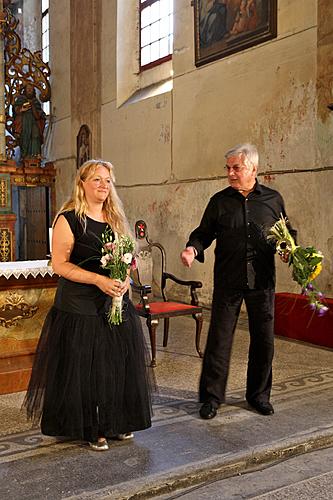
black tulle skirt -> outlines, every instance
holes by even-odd
[[[110,326],[105,315],[111,302],[97,287],[75,283],[60,278],[54,305],[48,313],[41,333],[29,385],[24,403],[28,417],[35,421],[40,421],[42,433],[53,436],[63,436],[95,442],[99,436],[111,437],[117,434],[146,429],[151,426],[151,394],[152,380],[149,366],[147,350],[139,318],[128,296],[124,296],[123,321],[119,326]]]

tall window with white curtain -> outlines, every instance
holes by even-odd
[[[174,0],[139,0],[140,16],[140,69],[144,70],[171,59],[173,50],[173,4]]]

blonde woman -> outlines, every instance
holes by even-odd
[[[96,451],[109,450],[108,438],[128,439],[133,437],[133,431],[142,430],[151,426],[151,406],[145,343],[139,319],[128,297],[129,279],[122,283],[107,276],[107,272],[101,267],[101,235],[109,228],[118,234],[130,234],[128,223],[114,185],[113,166],[108,162],[97,160],[89,160],[82,165],[77,173],[71,198],[62,206],[53,223],[52,264],[55,273],[60,275],[54,303],[45,320],[25,401],[28,417],[36,421],[41,420],[41,433],[54,436],[63,436],[88,441],[91,448]],[[124,321],[118,326],[108,324],[106,314],[113,297],[124,295]]]

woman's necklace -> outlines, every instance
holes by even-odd
[[[87,213],[86,211],[86,215],[90,218],[98,222],[106,222],[104,215],[104,212],[100,212],[99,214],[94,214],[88,211]]]

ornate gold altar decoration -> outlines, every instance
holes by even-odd
[[[12,232],[8,229],[10,228],[0,228],[0,261],[3,262],[7,262],[11,261],[11,257],[12,237]]]
[[[11,108],[20,93],[22,88],[25,84],[30,83],[40,92],[39,98],[42,102],[46,102],[50,100],[51,92],[49,81],[50,73],[49,65],[42,60],[42,54],[40,50],[33,53],[29,50],[21,47],[21,41],[19,36],[15,30],[19,22],[12,14],[10,10],[7,8],[3,10],[5,14],[4,18],[5,22],[1,23],[1,31],[4,38],[5,46],[5,89],[6,93],[5,100],[6,124],[6,130],[10,133],[6,137],[7,156],[11,158],[14,154],[14,149],[17,145],[17,141],[14,136]]]
[[[12,326],[16,326],[20,319],[25,319],[33,317],[38,310],[38,306],[33,306],[26,303],[23,296],[11,291],[5,299],[5,304],[0,306],[0,325],[6,328],[8,328]]]
[[[8,187],[8,180],[0,176],[0,209],[6,209],[8,206],[8,196],[9,192]]]

